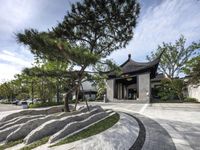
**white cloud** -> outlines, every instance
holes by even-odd
[[[21,54],[14,52],[6,50],[4,50],[0,51],[0,83],[10,80],[14,78],[14,75],[19,73],[26,67],[31,67],[33,63],[33,59],[32,57],[28,57],[22,53],[25,50],[23,49],[22,48],[21,53]]]
[[[7,51],[6,50],[2,50],[4,51],[0,52],[0,61],[4,61],[10,64],[19,65],[17,66],[26,67],[30,67],[32,62],[32,60],[29,61],[24,59],[25,58],[20,58],[21,56],[16,53]]]
[[[6,50],[3,50],[2,52],[4,55],[15,56],[15,54]]]
[[[0,83],[11,80],[12,79],[14,79],[14,75],[18,73],[20,73],[21,69],[17,67],[19,66],[15,65],[7,64],[0,63],[0,69],[1,67],[0,72]]]
[[[145,60],[147,54],[156,49],[159,44],[162,44],[162,42],[173,42],[180,37],[182,33],[186,38],[188,43],[191,43],[192,41],[196,41],[200,40],[199,34],[200,32],[200,1],[194,0],[164,0],[158,5],[154,5],[154,7],[148,7],[148,10],[141,10],[145,12],[140,18],[137,26],[134,33],[135,33],[133,40],[128,45],[125,50],[119,51],[114,53],[111,57],[115,58],[116,62],[122,62],[126,60],[128,53],[131,53],[134,59],[141,61]],[[120,58],[118,57],[120,54]]]
[[[6,32],[11,31],[11,32],[16,28],[20,26],[26,20],[32,16],[33,16],[34,12],[31,8],[32,8],[35,6],[35,2],[34,1],[20,0],[7,0],[5,1],[1,1],[0,12],[0,19],[2,23],[1,22],[0,28],[0,32],[4,31]]]

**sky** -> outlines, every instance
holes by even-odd
[[[122,64],[127,58],[129,53],[135,61],[146,61],[146,55],[150,54],[151,51],[155,51],[158,46],[162,44],[162,42],[173,42],[183,35],[187,38],[187,45],[191,44],[192,41],[199,41],[200,39],[199,32],[200,34],[200,0],[139,0],[141,7],[141,11],[136,28],[134,30],[134,34],[133,38],[125,48],[116,51],[108,57],[112,59],[118,64]],[[79,0],[0,0],[0,72],[0,83],[14,78],[14,75],[20,72],[24,67],[31,67],[34,61],[33,55],[29,52],[28,48],[22,45],[17,42],[15,34],[21,32],[25,29],[34,28],[40,31],[46,31],[57,25],[57,23],[62,21],[64,16],[68,10],[70,10],[71,4]]]

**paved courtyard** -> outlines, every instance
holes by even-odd
[[[19,106],[8,104],[0,104],[0,120],[6,115],[10,114],[14,112],[20,111],[22,108]]]
[[[155,121],[160,125],[168,132],[172,139],[176,147],[176,149],[181,150],[191,150],[189,149],[199,150],[200,148],[200,144],[199,140],[200,136],[200,104],[173,103],[145,104],[120,103],[98,103],[99,104],[105,108],[110,108],[121,111],[127,112],[133,114],[138,113],[150,118]],[[162,150],[163,149],[168,149],[161,144],[164,141],[158,141],[159,137],[162,134],[155,134],[152,131],[151,135],[153,135],[153,136],[147,136],[144,146],[150,141],[151,144],[155,144],[155,143],[159,144],[153,149],[159,149],[163,146]],[[147,131],[148,127],[152,125],[152,123],[150,122],[143,122],[146,127]],[[158,138],[154,138],[152,137],[154,136],[158,136]]]
[[[9,111],[15,110],[19,110],[23,107],[19,106],[10,104],[0,104],[0,112]]]

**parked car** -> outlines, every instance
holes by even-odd
[[[12,103],[12,104],[17,105],[18,105],[19,101],[20,100],[14,100]]]
[[[9,100],[7,99],[2,99],[1,102],[3,104],[11,104]]]
[[[41,103],[41,100],[38,98],[37,98],[32,101],[35,103]]]
[[[33,99],[29,99],[25,101],[29,104],[27,105],[29,105],[34,103],[35,102],[31,100]]]
[[[27,109],[28,107],[28,103],[25,101],[21,101],[21,105],[23,109]]]

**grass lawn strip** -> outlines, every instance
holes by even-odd
[[[19,150],[30,150],[42,145],[48,142],[49,138],[49,136],[47,137],[45,137],[40,140],[37,141],[22,148]]]
[[[4,149],[12,147],[23,142],[22,138],[21,140],[13,141],[6,143],[5,144],[0,146],[0,150],[4,150]]]
[[[64,144],[70,143],[78,140],[84,139],[88,137],[92,136],[104,131],[109,128],[113,126],[113,125],[117,123],[120,117],[118,113],[116,113],[99,122],[83,130],[82,131],[68,137],[55,144],[50,146],[50,147],[57,146]]]

